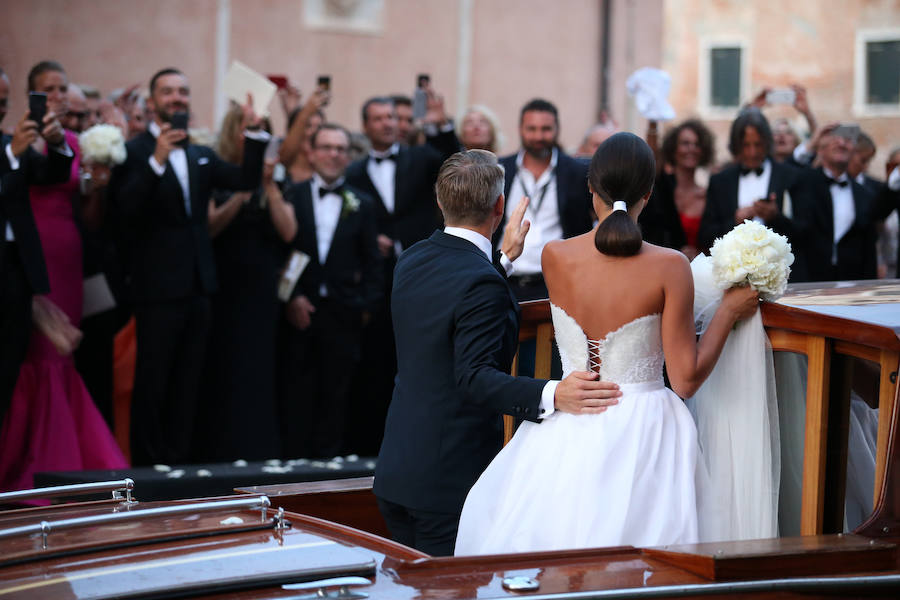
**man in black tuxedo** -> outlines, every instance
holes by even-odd
[[[504,224],[523,197],[531,199],[525,217],[531,221],[531,229],[514,274],[510,278],[511,285],[519,301],[547,298],[547,291],[541,272],[541,255],[544,245],[549,241],[568,238],[590,231],[593,226],[591,211],[591,198],[587,183],[588,161],[567,156],[558,145],[559,124],[557,108],[547,100],[533,99],[521,109],[519,130],[521,141],[521,148],[518,153],[503,157],[499,161],[505,170],[504,194],[508,201],[501,225],[494,237],[494,244],[500,246]]]
[[[49,283],[40,239],[31,208],[28,190],[29,185],[65,182],[71,174],[71,165],[74,155],[65,143],[62,128],[56,116],[51,112],[45,116],[42,130],[26,115],[17,124],[13,135],[0,134],[0,262],[0,424],[8,408],[22,361],[26,353],[32,325],[32,296],[49,293]],[[9,80],[0,68],[0,123],[5,116],[9,93]],[[39,136],[43,137],[51,150],[45,155],[39,153],[30,146]]]
[[[310,160],[314,173],[312,178],[287,189],[284,198],[294,206],[299,229],[291,246],[310,257],[310,261],[300,277],[286,311],[291,326],[283,327],[280,355],[280,410],[285,456],[334,457],[343,450],[351,379],[348,375],[356,370],[361,358],[362,325],[365,317],[380,302],[382,295],[381,255],[378,250],[374,202],[371,198],[346,183],[344,173],[349,162],[350,135],[342,126],[325,124],[312,134]]]
[[[382,426],[390,399],[396,367],[389,301],[393,269],[397,258],[402,251],[431,234],[440,224],[440,215],[435,202],[434,183],[443,160],[458,149],[456,137],[437,96],[431,93],[425,121],[434,134],[427,144],[415,146],[402,145],[398,139],[398,120],[393,101],[388,97],[370,98],[362,107],[363,130],[371,143],[370,155],[352,163],[346,171],[346,182],[372,198],[375,206],[379,250],[383,258],[383,302],[374,311],[364,330],[363,349],[363,363],[356,377],[353,408],[351,430],[354,445],[347,449],[360,454],[373,455],[380,445]]]
[[[819,146],[822,167],[805,170],[804,175],[809,194],[808,211],[803,217],[808,223],[809,232],[808,259],[810,281],[853,280],[875,278],[877,274],[876,231],[876,199],[868,190],[850,177],[847,170],[856,142],[856,132],[839,127],[822,136]]]
[[[473,150],[453,155],[442,167],[436,186],[438,199],[447,227],[406,251],[398,260],[394,276],[392,310],[399,368],[376,469],[374,489],[381,511],[395,540],[433,555],[452,555],[461,509],[470,488],[501,447],[500,412],[538,422],[555,410],[576,413],[601,412],[620,395],[614,383],[597,381],[595,373],[575,372],[560,382],[510,376],[508,372],[518,345],[519,307],[498,257],[493,254],[490,239],[504,216],[503,171],[490,151]],[[526,207],[521,203],[504,232],[504,253],[511,261],[520,255],[528,227],[521,222]]]
[[[132,462],[136,464],[173,463],[188,461],[210,317],[209,294],[216,290],[216,275],[207,222],[207,205],[211,189],[249,190],[258,187],[261,177],[263,156],[268,135],[263,132],[246,132],[243,165],[239,167],[221,160],[210,148],[189,144],[186,130],[172,128],[173,114],[189,112],[190,89],[187,78],[177,69],[163,69],[150,80],[148,104],[154,114],[147,131],[127,143],[127,162],[115,169],[110,186],[114,208],[129,236],[127,251],[137,326],[137,355],[131,417]],[[247,105],[248,121],[258,127],[258,120]]]
[[[797,169],[771,158],[773,150],[773,136],[767,120],[757,107],[745,108],[732,123],[729,142],[729,149],[736,161],[710,178],[705,207],[698,234],[698,245],[703,248],[710,248],[716,239],[723,236],[745,220],[756,220],[788,238],[792,246],[795,261],[792,266],[791,281],[809,281],[807,254],[807,231],[801,218],[807,196],[800,173]]]

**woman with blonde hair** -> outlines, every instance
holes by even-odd
[[[460,142],[466,150],[477,149],[487,150],[496,153],[503,147],[503,137],[499,125],[499,120],[494,112],[482,105],[474,105],[468,108],[462,120],[460,130]]]

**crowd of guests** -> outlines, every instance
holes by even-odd
[[[361,133],[326,119],[330,91],[320,86],[305,101],[291,84],[278,90],[288,127],[278,133],[247,104],[232,104],[216,136],[176,127],[178,114],[191,113],[190,78],[175,68],[157,71],[142,94],[137,84],[103,96],[92,86],[71,84],[61,64],[47,60],[32,67],[27,82],[11,82],[0,70],[0,122],[12,89],[47,93],[48,113],[41,123],[19,114],[13,135],[2,136],[0,203],[0,278],[0,490],[29,487],[36,471],[119,467],[126,464],[106,426],[112,422],[114,336],[132,321],[137,332],[131,406],[130,457],[133,465],[377,454],[396,370],[393,328],[390,300],[394,265],[400,253],[442,226],[433,188],[444,159],[463,148],[499,151],[503,143],[496,116],[485,106],[471,106],[457,125],[449,118],[442,97],[428,86],[425,115],[415,115],[410,97],[385,95],[368,98],[361,107]],[[804,90],[797,86],[795,106],[810,128],[805,142],[786,120],[767,121],[764,92],[739,112],[731,126],[728,163],[716,164],[714,137],[702,121],[689,118],[664,132],[652,122],[647,137],[659,165],[653,196],[640,218],[645,240],[696,256],[743,219],[756,219],[789,237],[796,257],[792,282],[896,277],[900,148],[891,153],[884,182],[867,175],[876,146],[856,126],[816,124]],[[536,98],[523,105],[519,117],[520,150],[499,160],[505,171],[506,219],[525,196],[530,231],[509,279],[519,301],[546,297],[540,253],[547,242],[584,233],[594,226],[585,160],[618,127],[606,116],[586,131],[581,146],[570,155],[559,144],[560,116],[552,102]],[[126,162],[113,166],[81,161],[77,134],[99,123],[116,125],[128,141]],[[115,301],[82,319],[86,282],[99,277]],[[502,263],[502,224],[493,242]],[[712,173],[705,188],[701,170]]]

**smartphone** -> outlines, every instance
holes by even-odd
[[[181,129],[187,132],[188,128],[189,116],[188,112],[176,112],[172,115],[171,122],[172,129]],[[186,147],[189,145],[189,139],[187,136],[179,142],[179,146]]]
[[[270,81],[276,85],[278,89],[283,89],[287,87],[288,81],[287,77],[284,75],[271,75],[271,74],[267,76]]]
[[[412,105],[413,113],[413,120],[420,121],[425,117],[427,110],[427,95],[426,88],[430,82],[430,75],[422,73],[418,75],[416,79],[416,87],[413,96],[413,101]]]
[[[29,120],[35,121],[38,125],[38,131],[43,130],[43,120],[47,113],[47,94],[39,92],[29,92]]]
[[[317,79],[317,86],[326,91],[330,91],[331,77],[330,75],[320,75]]]
[[[856,142],[860,134],[860,128],[858,124],[852,123],[842,123],[833,130],[832,134],[836,136]]]
[[[796,99],[796,94],[794,90],[790,88],[775,88],[766,93],[766,103],[774,105],[777,104],[782,104],[793,105]]]

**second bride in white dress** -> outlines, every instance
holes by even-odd
[[[635,220],[649,197],[655,170],[653,154],[643,140],[626,132],[610,137],[594,154],[589,174],[595,212],[602,220],[594,232],[546,246],[542,264],[551,299],[552,316],[565,374],[588,369],[620,385],[619,403],[598,414],[574,415],[556,412],[539,423],[524,423],[470,490],[462,513],[455,551],[457,555],[485,554],[624,545],[647,546],[697,542],[714,517],[712,508],[698,519],[709,490],[696,482],[703,478],[695,423],[681,399],[663,384],[664,357],[674,389],[689,397],[711,370],[734,323],[753,314],[757,306],[757,295],[746,287],[729,290],[698,345],[694,334],[692,278],[687,259],[678,252],[643,243]]]

